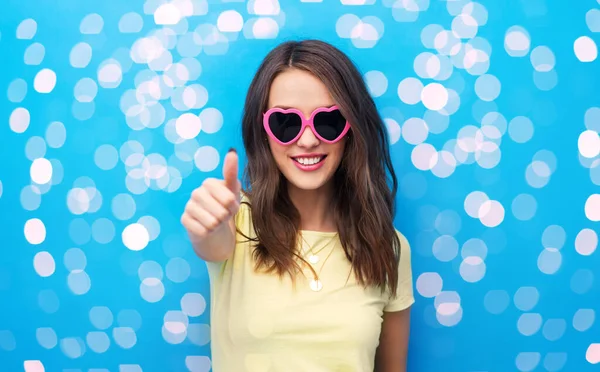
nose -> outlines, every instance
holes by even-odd
[[[308,148],[312,148],[318,146],[320,143],[320,141],[315,135],[310,127],[306,127],[300,138],[298,139],[297,144],[299,147]]]

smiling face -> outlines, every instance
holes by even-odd
[[[333,175],[341,163],[346,141],[345,137],[336,143],[330,144],[320,140],[308,126],[296,142],[289,145],[282,145],[268,135],[271,152],[279,169],[289,182],[289,186],[301,190],[316,190],[330,185]],[[294,68],[290,68],[279,74],[272,83],[269,94],[268,109],[276,107],[285,108],[294,108],[300,111],[305,118],[309,118],[315,109],[334,106],[336,104],[325,85],[316,77],[308,72]]]

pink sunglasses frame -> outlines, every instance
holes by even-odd
[[[321,107],[314,110],[311,114],[310,118],[306,119],[304,115],[300,110],[293,108],[284,109],[277,107],[272,108],[263,114],[263,125],[268,135],[274,140],[281,145],[290,145],[296,142],[302,135],[307,127],[311,128],[312,132],[319,140],[329,144],[336,143],[342,139],[350,129],[350,124],[347,120],[344,128],[341,134],[335,139],[331,141],[324,138],[317,133],[314,126],[314,119],[317,114],[323,112],[331,112],[340,109],[335,105],[330,107]],[[298,115],[302,121],[302,126],[297,136],[292,140],[288,142],[282,142],[273,134],[269,126],[269,116],[276,112],[285,113],[293,113]]]

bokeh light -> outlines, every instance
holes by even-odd
[[[207,346],[211,343],[209,277],[203,262],[194,255],[177,218],[190,193],[205,177],[218,175],[228,147],[240,149],[239,130],[244,89],[266,48],[293,35],[317,35],[342,48],[356,61],[368,90],[382,114],[399,183],[396,227],[408,236],[413,254],[413,278],[415,293],[414,332],[424,336],[414,349],[423,371],[438,370],[440,363],[461,367],[465,355],[483,355],[478,369],[582,371],[600,362],[595,303],[600,212],[600,109],[594,89],[600,16],[598,5],[523,1],[507,12],[490,3],[462,0],[437,3],[427,0],[343,0],[336,4],[307,0],[292,4],[275,0],[215,3],[204,0],[146,1],[139,4],[72,9],[64,2],[51,9],[43,3],[33,19],[16,2],[4,10],[14,20],[0,31],[0,51],[6,55],[2,144],[6,161],[0,163],[0,212],[10,251],[0,265],[0,292],[8,305],[25,309],[0,328],[0,353],[19,362],[10,368],[36,372],[53,369],[51,358],[62,358],[90,371],[140,372],[147,369],[205,371],[213,368]],[[502,356],[501,368],[489,357],[488,339],[509,338],[513,348]],[[170,358],[135,364],[135,354],[168,345]],[[455,342],[475,320],[481,329],[472,346]],[[87,357],[112,358],[114,350],[131,356],[89,365]],[[17,292],[19,278],[31,284],[26,304]],[[55,12],[70,14],[75,22],[59,24]],[[542,36],[550,30],[561,34],[561,40]],[[32,326],[27,337],[16,324]],[[557,24],[569,12],[580,15]]]

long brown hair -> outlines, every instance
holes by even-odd
[[[288,273],[293,277],[299,266],[295,249],[297,243],[300,217],[287,192],[287,181],[278,168],[271,153],[262,122],[262,116],[268,105],[270,86],[276,75],[289,68],[301,69],[311,73],[324,83],[344,116],[352,125],[351,135],[347,139],[345,150],[341,163],[333,178],[336,191],[333,202],[335,221],[343,249],[352,266],[357,281],[364,286],[388,287],[391,293],[395,296],[397,288],[400,242],[393,225],[397,180],[390,157],[387,131],[358,69],[346,55],[334,46],[319,40],[286,41],[271,51],[263,60],[249,87],[245,103],[242,124],[242,135],[247,157],[247,165],[244,172],[244,190],[250,202],[252,221],[256,236],[253,254],[258,268],[281,275]]]

